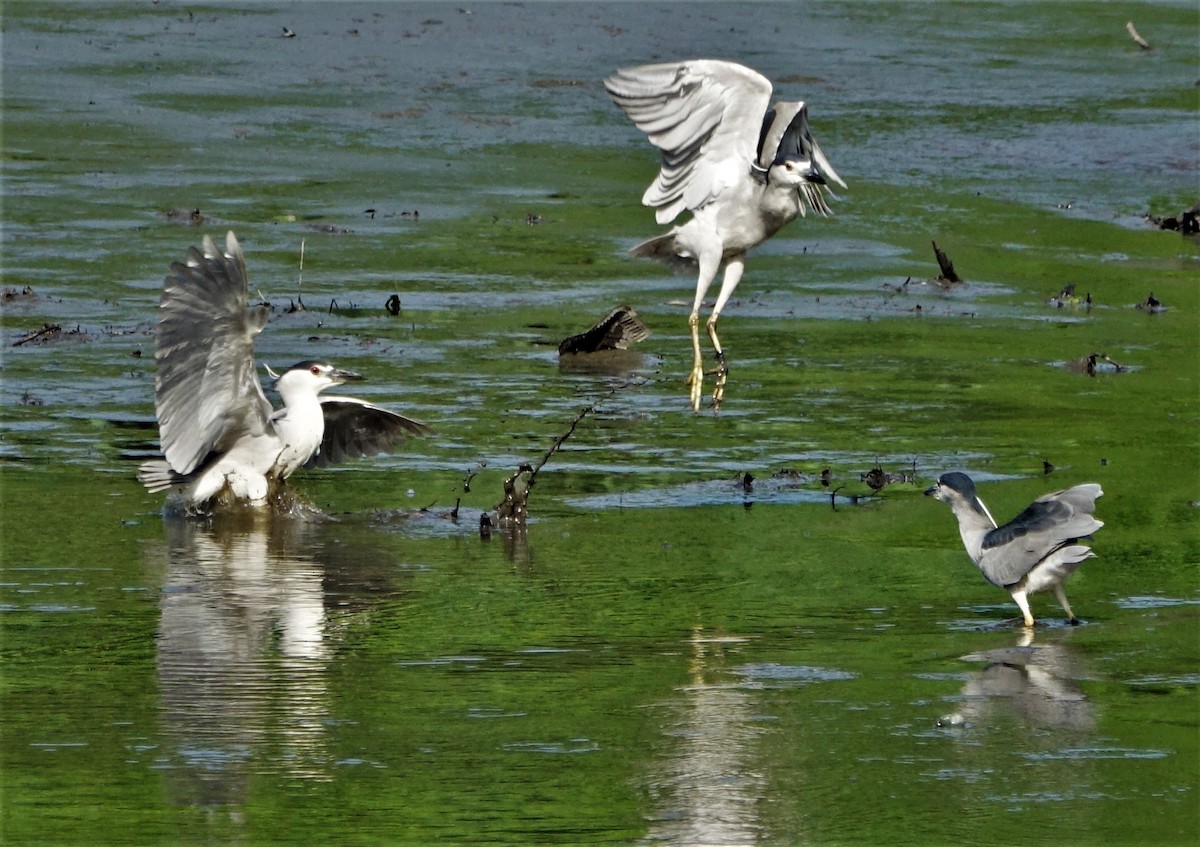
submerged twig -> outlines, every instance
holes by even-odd
[[[302,300],[303,269],[306,243],[306,239],[302,239],[301,245],[298,280],[297,299],[298,308],[292,311],[306,310]]]
[[[629,383],[623,383],[612,388],[601,399],[597,400],[580,410],[571,421],[566,430],[556,437],[550,447],[536,464],[523,463],[503,481],[504,499],[495,507],[499,524],[506,526],[524,527],[528,517],[527,507],[529,492],[536,480],[537,475],[550,459],[572,435],[579,424],[586,416],[594,412],[598,405],[611,397]]]
[[[1127,21],[1126,25],[1126,29],[1132,40],[1142,48],[1147,50],[1152,49],[1152,45],[1139,34],[1132,21]]]
[[[59,324],[45,323],[42,328],[28,332],[10,346],[17,347],[32,342],[58,336],[62,333],[62,328]]]

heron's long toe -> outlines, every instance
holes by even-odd
[[[728,370],[723,352],[718,351],[716,357],[718,364],[716,371],[716,378],[712,396],[714,411],[719,410],[724,394],[725,385],[727,380]]]

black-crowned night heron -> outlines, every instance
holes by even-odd
[[[693,308],[689,318],[694,356],[690,378],[692,408],[699,410],[703,373],[699,334],[699,313],[706,293],[723,262],[725,270],[721,288],[706,324],[718,365],[712,404],[719,409],[728,371],[716,330],[717,319],[743,274],[746,252],[766,240],[808,208],[826,216],[831,212],[822,193],[830,180],[845,187],[809,132],[806,105],[801,101],[769,103],[773,86],[763,75],[738,64],[713,59],[624,68],[605,80],[605,87],[614,101],[662,152],[662,170],[643,195],[642,204],[655,208],[657,222],[666,225],[688,210],[693,219],[633,248],[630,253],[699,268]]]
[[[275,411],[260,385],[253,355],[253,338],[266,326],[270,308],[264,304],[247,309],[247,278],[243,253],[232,231],[228,233],[224,253],[205,235],[202,251],[189,247],[187,263],[173,263],[162,290],[157,331],[155,397],[164,459],[143,463],[137,477],[151,492],[180,489],[186,510],[200,513],[219,501],[261,506],[282,487],[283,481],[301,466],[321,466],[348,458],[384,452],[409,436],[431,433],[427,425],[352,397],[319,396],[324,389],[363,377],[323,362],[304,361],[290,367],[274,381],[284,407]]]
[[[1094,518],[1095,500],[1104,494],[1098,484],[1090,483],[1047,494],[1037,499],[1009,523],[999,527],[977,493],[972,480],[962,472],[951,472],[941,476],[936,485],[924,492],[948,504],[958,520],[960,533],[968,555],[989,582],[1008,591],[1023,613],[1025,626],[1034,626],[1034,620],[1029,607],[1028,595],[1051,590],[1073,625],[1078,623],[1065,594],[1062,583],[1087,559],[1095,556],[1090,547],[1076,543],[1100,529],[1104,524]]]

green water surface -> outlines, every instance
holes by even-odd
[[[1200,827],[1197,673],[1200,315],[1197,243],[1140,218],[1180,212],[1198,197],[1193,8],[1186,4],[805,4],[709,4],[481,4],[177,5],[6,4],[4,18],[4,266],[0,556],[0,838],[7,844],[1056,844],[1190,844]],[[307,515],[174,520],[134,480],[136,464],[155,453],[152,321],[163,274],[202,233],[241,237],[254,289],[274,310],[255,350],[274,367],[318,356],[368,375],[356,394],[430,422],[438,434],[392,455],[293,477]],[[690,413],[683,379],[691,360],[685,320],[694,282],[624,255],[658,228],[637,199],[655,171],[653,151],[604,96],[598,80],[616,66],[691,54],[740,57],[811,101],[814,133],[850,187],[830,219],[797,221],[756,253],[720,324],[732,371],[723,410]],[[1082,625],[1070,628],[1049,596],[1034,598],[1035,632],[1015,625],[1016,606],[971,568],[948,510],[921,492],[945,470],[967,470],[1000,521],[1048,490],[1099,482],[1097,553],[1066,586]],[[596,366],[558,361],[556,345],[623,301],[634,306],[654,333],[625,359]],[[526,532],[478,533],[518,463],[538,460],[584,406],[598,404],[537,476]],[[932,239],[950,254],[966,285],[936,287]],[[1067,365],[1099,351],[1124,367],[1090,376]],[[1068,282],[1093,306],[1046,304]],[[1155,49],[1142,53],[1123,31],[1132,17]],[[166,213],[199,207],[208,220],[194,229]],[[897,479],[877,493],[862,478],[876,466]],[[1152,292],[1168,309],[1154,315],[1134,307]],[[62,330],[42,341],[19,342],[49,322]]]

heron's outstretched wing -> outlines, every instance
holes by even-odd
[[[658,223],[669,223],[684,211],[698,209],[738,180],[750,179],[750,164],[755,162],[759,137],[772,90],[770,82],[757,72],[736,63],[716,60],[694,60],[678,63],[657,64],[621,69],[605,80],[605,87],[614,101],[662,152],[662,171],[643,195],[643,204],[655,208]]]
[[[1100,486],[1092,483],[1041,496],[1011,521],[989,532],[984,536],[979,566],[989,580],[998,585],[1008,585],[1018,581],[1050,553],[1100,529],[1104,524],[1093,517],[1096,499],[1103,494]]]
[[[352,458],[388,452],[395,446],[408,438],[425,436],[433,433],[433,429],[427,425],[373,404],[350,397],[331,396],[320,399],[324,417],[324,435],[319,451],[306,463],[306,467],[323,467]]]
[[[228,233],[224,252],[219,251],[209,236],[203,239],[203,252],[190,247],[186,263],[175,262],[165,280],[160,301],[156,354],[157,365],[155,391],[162,449],[171,467],[179,474],[189,474],[211,451],[224,449],[243,434],[260,434],[268,427],[272,410],[259,382],[253,356],[253,338],[266,326],[269,310],[264,305],[247,310],[247,280],[243,253],[232,231]]]

